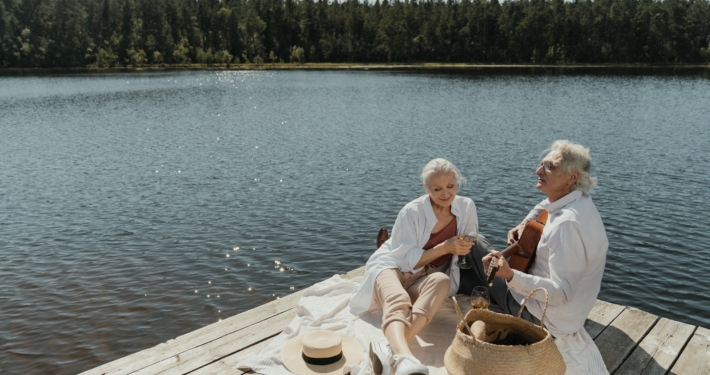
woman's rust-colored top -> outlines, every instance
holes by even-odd
[[[455,216],[446,227],[437,233],[432,233],[428,242],[424,245],[423,249],[428,250],[445,241],[457,235],[457,221]],[[453,254],[445,254],[429,263],[437,268],[442,266],[448,262],[451,258]]]

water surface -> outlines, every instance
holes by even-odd
[[[710,79],[695,76],[511,75],[496,76],[385,72],[165,72],[0,78],[0,369],[11,374],[74,374],[157,344],[363,265],[373,250],[378,227],[391,226],[400,207],[424,192],[417,177],[429,159],[440,156],[455,162],[470,182],[460,192],[477,202],[482,232],[499,248],[504,246],[505,234],[544,196],[536,190],[534,170],[543,150],[555,139],[565,138],[590,146],[599,186],[592,194],[606,225],[610,247],[600,298],[677,320],[709,327],[710,253],[708,186]]]

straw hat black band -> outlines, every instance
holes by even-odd
[[[299,335],[288,340],[281,349],[281,359],[285,368],[295,375],[342,375],[344,367],[356,365],[362,361],[364,349],[358,340],[350,336],[328,330],[314,330]]]
[[[335,356],[330,357],[326,358],[313,358],[306,355],[302,353],[302,357],[305,362],[314,365],[318,365],[320,366],[325,365],[329,365],[338,362],[343,356],[342,350],[340,353]]]

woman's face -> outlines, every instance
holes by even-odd
[[[453,172],[439,172],[441,173],[436,173],[430,176],[428,185],[425,182],[424,186],[428,193],[433,204],[445,207],[450,207],[457,193],[457,187],[455,177]]]

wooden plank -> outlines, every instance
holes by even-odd
[[[196,346],[204,344],[284,312],[295,308],[304,291],[300,291],[221,321],[202,328],[156,346],[130,355],[87,371],[80,375],[91,375],[106,374],[119,375],[128,374],[162,360],[179,354]]]
[[[257,344],[233,354],[232,354],[198,369],[193,372],[190,372],[191,375],[211,375],[222,374],[239,375],[243,373],[236,368],[239,363],[252,356],[257,355],[274,339],[275,335]],[[351,278],[364,275],[364,267],[360,267],[341,276],[345,279],[351,279]]]
[[[650,330],[655,325],[657,318],[656,316],[628,306],[595,340],[609,372],[613,374],[626,358],[636,347],[639,342]]]
[[[253,345],[262,341],[266,338],[279,334],[293,319],[297,313],[297,308],[289,311],[205,344],[197,345],[174,356],[169,357],[133,373],[137,375],[160,374],[168,375],[173,374],[184,374],[204,366],[216,360]]]
[[[671,370],[670,374],[675,375],[706,375],[710,374],[710,330],[702,327],[698,327],[691,338],[681,355]]]
[[[105,364],[85,372],[80,375],[97,375],[104,374],[121,375],[133,372],[179,354],[196,346],[205,344],[279,314],[296,307],[304,291],[302,290],[277,300],[273,301],[237,315],[186,334],[158,345]],[[364,275],[364,265],[341,276],[346,279]]]
[[[273,341],[273,337],[272,337],[248,348],[223,358],[219,360],[190,373],[190,375],[223,375],[221,374],[238,375],[244,373],[235,367],[243,361],[249,358],[257,355],[267,346]]]
[[[585,322],[584,327],[593,340],[617,317],[623,312],[626,307],[624,306],[611,303],[605,301],[597,300],[586,321]]]
[[[615,375],[665,375],[671,367],[678,357],[683,348],[688,341],[695,330],[695,326],[663,318],[661,318],[658,322],[632,353],[624,362],[615,373]]]

